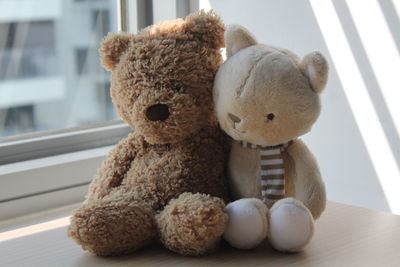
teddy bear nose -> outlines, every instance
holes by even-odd
[[[235,115],[231,113],[228,113],[228,117],[235,123],[237,123],[241,122],[241,119]]]
[[[167,105],[163,104],[155,104],[157,105],[150,106],[146,111],[146,117],[151,121],[163,121],[167,119],[169,117],[170,113]]]

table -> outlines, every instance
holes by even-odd
[[[158,245],[144,249],[129,256],[109,258],[97,257],[85,252],[66,236],[68,217],[54,220],[65,225],[59,227],[54,223],[48,223],[50,229],[39,232],[33,227],[22,230],[16,230],[0,233],[0,266],[145,266],[284,266],[400,266],[400,216],[337,203],[329,202],[326,211],[316,223],[315,236],[311,243],[303,252],[296,254],[285,254],[274,251],[266,241],[256,249],[248,251],[237,250],[224,243],[218,251],[211,255],[200,257],[184,257],[171,252]],[[35,234],[29,234],[26,229],[30,230]],[[11,237],[13,233],[17,237]]]

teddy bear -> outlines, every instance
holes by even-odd
[[[326,85],[328,76],[328,63],[320,52],[313,52],[300,58],[289,50],[258,43],[254,36],[246,29],[239,25],[229,25],[225,33],[227,59],[220,67],[216,75],[213,89],[216,113],[220,126],[232,139],[231,149],[229,157],[228,172],[230,188],[234,201],[225,207],[230,219],[224,237],[232,246],[243,249],[254,248],[267,237],[271,245],[277,250],[287,252],[296,252],[302,250],[310,241],[314,231],[314,222],[323,212],[326,202],[326,193],[317,162],[312,154],[299,137],[309,131],[320,114],[320,94]]]
[[[131,253],[159,240],[169,250],[186,255],[201,255],[216,249],[228,224],[228,216],[225,210],[225,201],[228,195],[226,172],[227,151],[224,147],[224,135],[219,128],[213,106],[212,90],[214,77],[222,59],[220,51],[224,44],[224,25],[215,13],[202,11],[185,18],[162,22],[146,28],[136,34],[110,33],[102,43],[100,50],[102,65],[111,72],[111,97],[120,117],[135,130],[113,148],[102,163],[90,185],[85,201],[71,216],[68,234],[85,250],[101,256],[113,256]]]

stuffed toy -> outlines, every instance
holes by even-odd
[[[308,132],[320,114],[320,94],[327,82],[328,66],[324,56],[317,52],[312,52],[301,59],[288,50],[257,43],[256,39],[244,28],[238,25],[233,25],[226,28],[225,37],[227,59],[217,72],[214,84],[215,109],[221,128],[233,139],[228,164],[231,191],[233,198],[238,200],[229,204],[226,208],[229,215],[229,225],[223,237],[234,247],[246,249],[255,247],[268,236],[271,245],[278,250],[288,252],[299,251],[309,242],[313,234],[314,222],[324,210],[326,201],[325,189],[316,160],[303,142],[298,137]]]
[[[213,105],[212,91],[215,74],[222,61],[220,50],[224,43],[224,26],[219,17],[213,13],[200,12],[183,19],[163,22],[149,27],[136,34],[114,33],[108,35],[103,42],[100,49],[102,63],[105,68],[112,72],[111,91],[113,102],[122,119],[133,128],[134,132],[117,144],[108,154],[91,183],[85,201],[72,215],[68,233],[84,249],[101,256],[110,256],[130,253],[157,241],[161,241],[170,250],[187,255],[202,255],[216,248],[228,224],[224,201],[228,193],[225,169],[228,154],[223,146],[224,134],[219,129]]]

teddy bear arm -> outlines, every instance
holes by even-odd
[[[295,164],[295,170],[296,174],[295,181],[296,199],[300,200],[308,208],[315,219],[319,218],[319,217],[324,210],[326,205],[326,195],[325,186],[322,180],[317,161],[311,152],[301,140],[295,140],[288,150],[289,154],[293,159]]]
[[[130,134],[127,138],[122,139],[108,154],[106,159],[102,163],[90,185],[87,198],[90,199],[96,199],[101,198],[109,194],[112,189],[120,185],[127,171],[129,170],[131,163],[135,156],[137,151],[137,145],[135,142],[136,140],[134,134]]]
[[[195,191],[212,195],[224,199],[225,201],[229,201],[228,186],[228,182],[225,173],[226,159],[228,154],[226,150],[224,150],[223,144],[218,135],[211,138],[209,136],[202,138],[197,145],[198,147],[196,152],[201,160],[196,164],[196,168],[192,169],[190,180],[192,181],[192,187]]]

